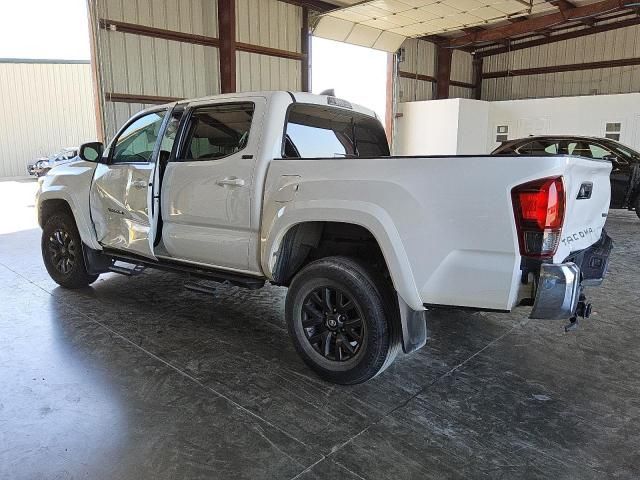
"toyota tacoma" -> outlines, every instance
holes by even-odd
[[[584,287],[602,282],[612,244],[604,229],[610,198],[610,162],[571,156],[391,156],[383,127],[373,112],[336,97],[288,92],[266,92],[221,95],[148,108],[132,117],[106,147],[95,141],[81,146],[78,160],[59,166],[42,179],[37,196],[38,219],[42,229],[43,262],[52,279],[65,288],[87,287],[106,271],[134,275],[149,267],[184,273],[191,289],[207,292],[209,280],[258,289],[268,283],[288,287],[284,316],[295,347],[305,362],[324,379],[343,384],[362,383],[383,371],[401,350],[408,354],[422,347],[427,339],[426,311],[442,307],[507,312],[518,306],[531,306],[531,319],[573,319],[590,314]]]

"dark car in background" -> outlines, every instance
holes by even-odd
[[[492,152],[492,155],[577,155],[588,158],[612,161],[612,170],[610,175],[611,187],[611,201],[610,208],[626,208],[630,210],[635,209],[636,213],[640,219],[640,153],[614,140],[604,138],[575,136],[532,136],[524,138],[506,141]]]

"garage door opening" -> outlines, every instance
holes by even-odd
[[[345,43],[329,40],[317,37],[312,37],[312,93],[319,93],[327,89],[334,89],[336,96],[361,105],[374,110],[380,119],[384,122],[386,109],[387,63],[387,52]]]

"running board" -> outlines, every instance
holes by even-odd
[[[118,261],[135,265],[144,268],[149,268],[187,274],[190,276],[213,281],[219,283],[232,285],[250,289],[259,289],[265,285],[265,279],[260,277],[245,275],[239,273],[211,268],[196,266],[182,262],[165,259],[158,261],[151,260],[141,256],[123,252],[112,249],[105,249],[104,254],[114,261]],[[130,272],[124,273],[125,267],[117,267],[115,271],[112,266],[109,270],[127,275]]]
[[[127,276],[136,276],[142,273],[146,268],[143,264],[136,264],[131,268],[123,266],[113,264],[108,269],[109,271]]]
[[[216,293],[217,289],[216,287],[200,282],[186,281],[183,285],[185,289],[193,292],[211,295]]]

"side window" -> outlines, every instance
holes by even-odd
[[[186,139],[180,156],[182,160],[212,160],[224,157],[243,150],[247,145],[254,112],[254,104],[249,102],[228,104],[203,107],[195,109],[191,116],[187,130]]]
[[[608,155],[612,155],[612,153],[608,150],[599,145],[592,144],[590,145],[589,145],[591,156],[592,158],[597,159],[601,159]]]
[[[519,154],[532,155],[553,155],[558,154],[558,143],[554,141],[537,140],[530,143],[524,145],[518,149]]]
[[[153,152],[166,112],[153,112],[139,118],[129,125],[120,135],[116,140],[112,150],[111,163],[122,163],[151,162]]]
[[[593,158],[592,148],[588,144],[584,142],[579,141],[577,142],[569,142],[567,150],[568,150],[568,154],[577,156],[581,156],[587,158]]]

